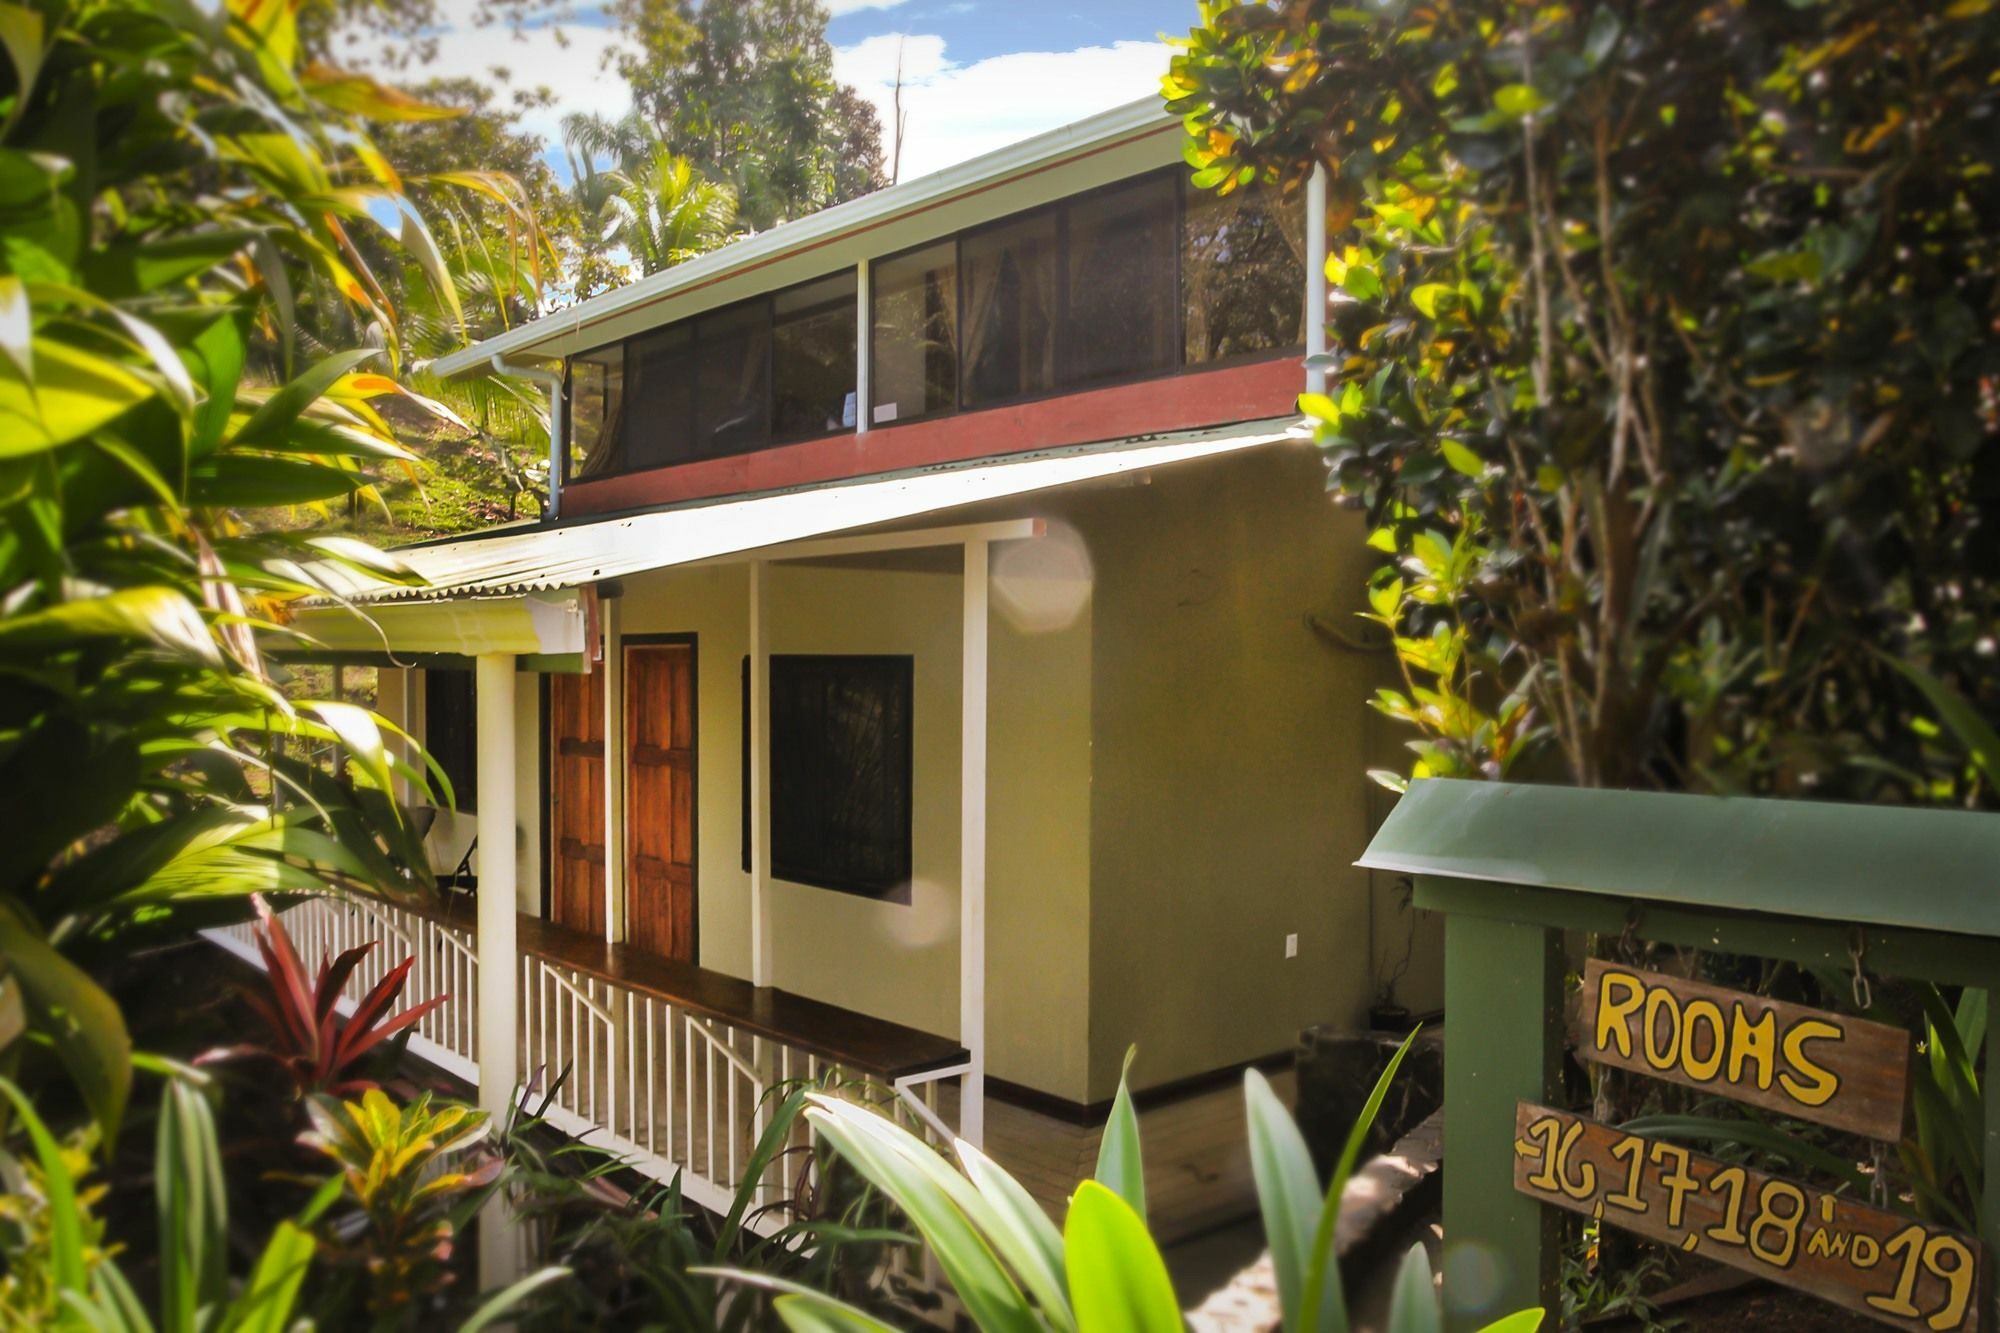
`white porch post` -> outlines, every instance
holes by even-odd
[[[1327,291],[1326,261],[1327,243],[1326,227],[1327,171],[1324,163],[1315,163],[1309,180],[1305,202],[1306,216],[1306,282],[1305,343],[1308,356],[1324,355],[1328,349],[1326,333]],[[1313,366],[1306,372],[1306,392],[1325,393],[1328,378],[1324,367]]]
[[[479,842],[476,946],[480,965],[477,989],[479,1104],[499,1126],[506,1122],[518,1077],[516,898],[515,721],[516,658],[510,653],[480,654],[476,664],[476,755],[479,791],[477,830]],[[481,1283],[488,1288],[511,1279],[521,1266],[518,1241],[501,1199],[496,1199],[481,1221],[479,1249]]]
[[[986,940],[987,685],[989,548],[985,540],[970,540],[964,546],[963,599],[960,974],[961,1007],[960,1040],[970,1058],[963,1084],[959,1134],[975,1147],[983,1145]]]
[[[624,763],[624,696],[621,598],[613,596],[600,600],[600,622],[603,639],[602,671],[604,692],[603,749],[604,778],[605,926],[607,943],[618,943],[626,939]]]
[[[770,850],[769,804],[770,798],[769,746],[769,629],[766,587],[768,564],[755,559],[749,563],[749,675],[750,771],[747,775],[751,796],[749,804],[751,951],[751,982],[759,987],[772,984],[772,936],[768,878]]]
[[[872,308],[871,272],[870,261],[864,257],[857,263],[857,345],[856,384],[856,433],[865,433],[871,429],[872,369],[871,362]]]

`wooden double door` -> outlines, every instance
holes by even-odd
[[[696,961],[696,682],[692,642],[626,642],[624,652],[624,881],[626,942],[649,953],[692,963]],[[551,677],[551,919],[557,924],[602,937],[605,929],[605,676],[602,671]]]

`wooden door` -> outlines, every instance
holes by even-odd
[[[657,955],[693,963],[696,959],[695,800],[695,661],[691,643],[626,645],[627,809],[627,935],[629,944]]]
[[[585,674],[555,674],[550,677],[550,729],[551,921],[602,938],[605,928],[605,852],[604,674],[601,669]]]

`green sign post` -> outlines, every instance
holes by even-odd
[[[1446,913],[1444,1289],[1452,1327],[1474,1328],[1499,1314],[1538,1304],[1555,1309],[1560,1212],[1515,1187],[1520,1107],[1561,1103],[1558,1076],[1565,1045],[1563,932],[1586,931],[1848,972],[1858,951],[1871,975],[2000,990],[2000,816],[1950,811],[1434,780],[1414,783],[1370,845],[1361,865],[1413,876],[1418,907]],[[1985,1160],[2000,1168],[2000,1021],[1986,1028],[1983,1084]],[[1977,1237],[1988,1252],[2000,1252],[2000,1169],[1985,1171]]]

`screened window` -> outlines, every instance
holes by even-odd
[[[1237,191],[1225,197],[1191,189],[1187,191],[1181,241],[1181,279],[1184,309],[1183,362],[1191,366],[1301,346],[1304,340],[1304,248],[1302,200],[1278,201],[1262,190]]]
[[[871,421],[885,423],[954,409],[957,405],[957,275],[955,242],[949,240],[872,264],[872,330]]]
[[[693,454],[701,459],[740,453],[768,443],[770,418],[769,386],[770,317],[767,303],[755,302],[700,317],[694,323],[695,428]]]
[[[569,363],[569,391],[570,468],[572,475],[582,476],[624,470],[621,439],[624,368],[624,350],[621,345],[573,357]]]
[[[1068,296],[1064,327],[1063,380],[1073,386],[1167,371],[1174,367],[1177,329],[1175,289],[1177,180],[1170,175],[1151,177],[1090,195],[1068,206],[1065,275]]]
[[[960,270],[964,284],[963,405],[973,406],[1046,392],[1057,384],[1056,363],[1058,214],[1051,209],[966,236],[961,243]]]
[[[621,455],[623,470],[663,466],[690,457],[692,392],[692,334],[685,324],[645,334],[626,343],[625,386],[627,437]]]
[[[852,271],[778,293],[773,302],[772,367],[774,394],[772,433],[776,439],[802,438],[856,427],[856,280]]]
[[[770,660],[771,874],[786,881],[908,903],[912,862],[913,657],[905,656],[773,656]],[[748,767],[746,761],[746,864]]]

